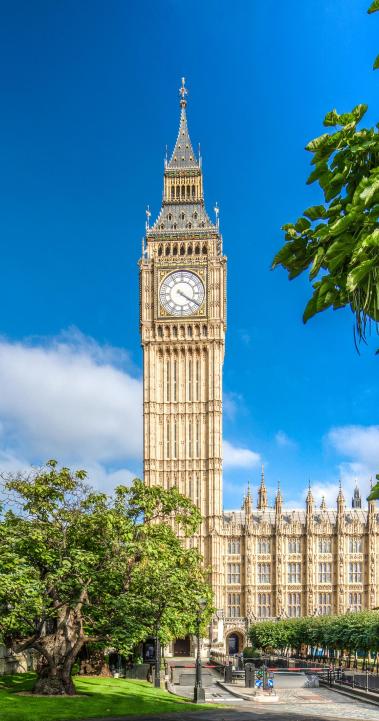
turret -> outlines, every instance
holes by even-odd
[[[362,507],[362,501],[360,492],[356,481],[354,492],[352,499],[352,508],[355,509],[361,509]]]
[[[257,508],[261,510],[262,510],[266,509],[268,505],[267,496],[267,490],[265,485],[264,470],[264,465],[262,465],[261,477],[261,481],[260,486],[258,491],[258,495]]]
[[[306,498],[306,514],[308,518],[312,516],[314,511],[314,498],[311,489],[311,484],[309,480],[307,497]]]
[[[248,482],[248,487],[247,492],[244,498],[242,507],[245,513],[245,522],[247,522],[250,520],[252,512],[252,499],[250,489],[250,482]]]
[[[337,498],[337,514],[341,516],[342,516],[345,510],[345,500],[342,489],[341,480],[339,482],[339,492]]]
[[[283,501],[281,492],[280,487],[280,483],[278,480],[278,488],[275,500],[275,512],[278,519],[282,513],[282,509]]]

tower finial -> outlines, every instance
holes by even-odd
[[[145,213],[146,211],[146,230],[148,230],[150,226],[150,220],[151,212],[149,208],[149,206],[148,204]]]
[[[218,202],[216,201],[214,209],[216,220],[216,227],[219,228],[219,210]]]
[[[186,80],[184,76],[181,79],[182,84],[180,90],[179,88],[179,93],[181,97],[180,104],[182,108],[185,108],[187,104],[185,97],[188,93],[188,91],[185,85]]]

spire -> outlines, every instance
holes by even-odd
[[[210,233],[216,233],[220,239],[218,217],[216,212],[216,223],[212,222],[207,213],[204,202],[203,181],[200,158],[196,158],[189,135],[186,112],[187,102],[186,97],[188,92],[185,83],[185,78],[182,78],[182,83],[179,91],[180,97],[180,115],[179,130],[174,149],[168,161],[167,152],[164,167],[164,181],[162,206],[158,216],[154,223],[146,227],[146,233],[151,240],[181,235],[192,235],[194,231],[202,234],[208,241]]]
[[[362,506],[362,501],[360,492],[357,481],[356,479],[354,491],[352,499],[352,508],[356,509],[360,509]]]
[[[257,508],[261,510],[262,510],[266,509],[268,504],[267,501],[267,490],[265,485],[264,470],[264,466],[262,463],[261,477],[261,481],[260,486],[258,492],[258,497]]]
[[[337,512],[342,513],[344,509],[345,505],[345,499],[343,494],[342,487],[341,478],[339,481],[339,490],[337,498]]]
[[[275,500],[275,511],[277,515],[280,515],[282,511],[282,501],[283,501],[281,492],[280,487],[280,481],[278,481],[278,488]]]
[[[189,134],[187,120],[186,111],[187,101],[184,97],[189,93],[185,86],[185,79],[183,76],[181,88],[178,90],[181,97],[180,101],[181,111],[178,136],[176,142],[171,158],[167,165],[167,169],[173,169],[180,168],[184,169],[189,168],[199,168],[199,164],[195,156]]]
[[[252,511],[252,500],[250,488],[250,481],[248,481],[248,485],[247,492],[244,499],[243,504],[243,508],[245,512],[245,517],[246,521],[250,518]]]
[[[311,483],[309,479],[308,486],[308,491],[306,499],[306,508],[307,514],[311,514],[313,512],[314,504],[314,500],[311,488]]]
[[[323,494],[322,499],[320,504],[320,508],[322,511],[326,511],[327,510],[325,497]]]

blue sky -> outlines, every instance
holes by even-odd
[[[38,0],[0,4],[0,82],[2,105],[0,120],[0,232],[1,254],[0,313],[0,465],[8,470],[53,457],[89,468],[95,483],[106,487],[141,471],[141,356],[138,325],[138,263],[147,202],[155,215],[160,207],[164,151],[175,142],[179,117],[178,90],[182,74],[187,77],[189,127],[194,146],[201,142],[208,211],[218,202],[228,268],[228,331],[224,374],[226,461],[224,477],[226,507],[237,506],[248,480],[256,487],[263,461],[271,497],[279,478],[287,501],[300,502],[309,479],[332,503],[340,475],[349,495],[356,476],[367,491],[369,475],[379,470],[378,359],[374,357],[375,337],[358,357],[352,341],[353,320],[349,311],[327,312],[304,327],[300,318],[310,290],[306,276],[289,283],[283,270],[270,271],[270,262],[283,240],[280,225],[297,218],[303,209],[320,200],[318,188],[306,186],[310,157],[303,148],[308,140],[322,133],[322,117],[335,106],[342,113],[361,101],[370,104],[365,123],[374,124],[378,118],[378,75],[370,70],[378,48],[378,17],[366,15],[368,0],[319,0],[276,2],[194,0],[190,5],[173,0],[121,2]]]

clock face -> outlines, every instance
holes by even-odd
[[[187,270],[171,272],[163,281],[160,287],[160,302],[163,307],[170,315],[182,317],[191,315],[198,311],[204,302],[205,294],[204,284],[200,278],[195,274]]]

